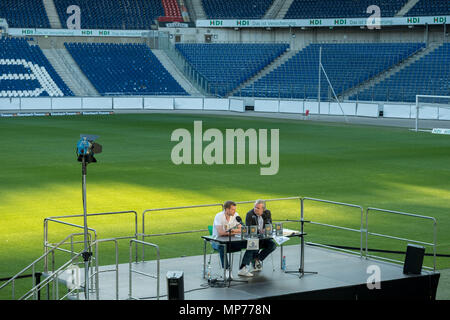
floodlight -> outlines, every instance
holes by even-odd
[[[80,139],[77,144],[77,154],[78,158],[76,159],[80,162],[83,162],[83,157],[86,163],[97,162],[93,154],[97,154],[102,152],[102,146],[99,144],[94,142],[98,137],[99,136],[92,135],[80,134]]]
[[[89,300],[89,264],[92,253],[90,250],[90,246],[88,242],[87,210],[86,197],[86,185],[87,165],[93,162],[97,162],[94,155],[102,152],[102,146],[99,144],[94,142],[99,136],[92,135],[80,134],[80,139],[77,143],[76,154],[77,152],[77,160],[82,163],[82,196],[83,200],[84,220],[84,251],[82,254],[85,264],[85,296],[86,300]]]

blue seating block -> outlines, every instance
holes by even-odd
[[[157,18],[164,15],[163,5],[161,0],[97,0],[54,0],[55,5],[63,28],[67,28],[67,20],[70,14],[67,14],[67,8],[72,5],[76,5],[80,7],[81,13],[81,29],[107,29],[150,30],[152,25],[154,25]]]
[[[310,99],[317,99],[319,75],[319,57],[320,47],[322,47],[322,64],[337,96],[338,95],[355,86],[375,76],[381,72],[399,63],[424,46],[420,43],[396,43],[368,44],[356,43],[354,44],[311,44],[292,57],[287,61],[254,83],[242,89],[243,90],[235,95],[263,97]],[[321,99],[333,98],[332,92],[325,76],[322,71],[321,78]]]
[[[407,12],[406,16],[431,16],[446,15],[450,15],[450,2],[447,0],[420,0]]]
[[[248,80],[281,55],[289,48],[289,44],[228,44],[177,44],[176,48],[184,57],[191,66],[200,74],[205,77],[209,84],[209,91],[219,96],[224,96],[244,82]]]
[[[73,96],[73,93],[67,86],[56,72],[41,50],[38,45],[30,45],[24,38],[0,38],[0,76],[3,78],[0,82],[0,91],[2,96],[6,95],[10,97],[13,96]],[[62,91],[58,93],[57,89]]]
[[[91,44],[81,43],[65,43],[66,47],[81,69],[97,90],[101,95],[188,95],[186,92],[163,66],[153,53],[150,48],[143,44],[117,44],[95,43]]]
[[[372,14],[367,13],[367,8],[374,4],[380,7],[382,17],[393,17],[409,0],[380,0],[376,1],[370,0],[319,0],[294,0],[284,18],[287,19],[301,19],[324,18],[345,18],[368,17]]]
[[[416,95],[420,94],[427,95],[435,95],[450,96],[450,43],[444,43],[435,50],[383,81],[354,95],[350,99],[354,100],[375,101],[391,101],[416,102]]]
[[[273,4],[274,0],[248,0],[244,1],[240,0],[202,0],[203,7],[206,14],[209,19],[261,19],[269,8]]]
[[[50,28],[50,24],[42,0],[0,0],[0,17],[6,19],[10,28]]]

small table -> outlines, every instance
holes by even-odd
[[[317,272],[305,271],[304,268],[304,245],[305,247],[304,236],[308,233],[296,232],[285,236],[290,238],[293,237],[299,237],[301,238],[300,245],[300,265],[298,271],[286,271],[285,269],[285,273],[300,273],[299,278],[303,277],[305,273],[313,274],[317,274]],[[283,255],[283,247],[281,244],[281,259]]]
[[[246,242],[250,239],[257,239],[261,240],[266,239],[273,239],[273,236],[264,236],[260,235],[256,238],[245,238],[243,239],[239,236],[222,236],[218,237],[212,236],[200,236],[204,239],[203,266],[203,277],[205,280],[206,266],[206,242],[215,242],[224,247],[224,260],[227,256],[227,248],[228,244],[235,243],[241,243]],[[293,237],[301,237],[300,250],[300,266],[298,271],[284,271],[287,273],[300,273],[300,278],[306,273],[314,273],[310,272],[304,271],[304,237],[307,233],[296,232],[285,236],[290,238]],[[281,245],[281,256],[280,260],[282,260],[283,254],[283,245]],[[226,281],[226,268],[224,268],[224,281]],[[230,286],[231,279],[229,283]],[[228,262],[231,263],[231,261]]]

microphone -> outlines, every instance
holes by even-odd
[[[240,216],[236,216],[236,219],[235,219],[240,225],[244,225],[242,222],[242,220]],[[228,233],[232,231],[230,230],[232,230],[236,227],[233,227],[226,231]]]

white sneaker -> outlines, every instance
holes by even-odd
[[[239,270],[238,274],[239,276],[252,277],[253,275],[248,269],[245,265],[244,267]]]

